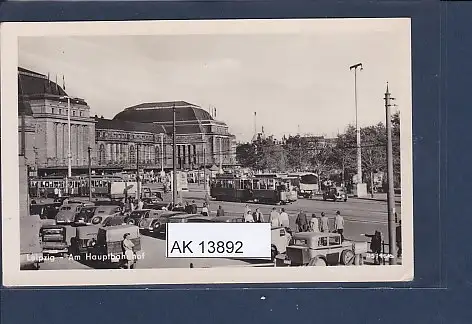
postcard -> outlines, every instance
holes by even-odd
[[[11,23],[1,23],[1,94],[3,283],[7,286],[43,286],[337,282],[388,282],[413,280],[413,229],[412,106],[410,18],[383,19],[313,19]]]

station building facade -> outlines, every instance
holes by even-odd
[[[177,167],[182,170],[189,170],[215,166],[223,168],[236,164],[236,145],[235,136],[230,133],[226,124],[213,118],[210,113],[196,105],[183,101],[146,103],[124,109],[112,119],[90,116],[90,108],[84,99],[70,98],[71,141],[71,163],[74,173],[81,173],[88,168],[88,148],[91,148],[92,167],[96,169],[123,170],[135,169],[139,161],[140,168],[151,170],[171,169],[173,164],[173,110],[175,106],[176,121]],[[21,152],[24,143],[25,158],[27,165],[35,167],[39,170],[46,170],[42,174],[61,173],[67,170],[69,137],[68,130],[68,95],[58,83],[50,80],[48,76],[24,69],[18,68],[18,111],[19,147]]]

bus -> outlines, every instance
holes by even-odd
[[[301,172],[297,173],[292,173],[287,175],[294,180],[293,181],[292,184],[298,188],[298,196],[306,198],[312,197],[316,193],[319,191],[319,182],[318,175],[314,173],[310,172]]]

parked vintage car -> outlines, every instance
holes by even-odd
[[[344,188],[340,187],[333,187],[328,189],[323,192],[323,200],[331,200],[336,201],[341,200],[345,202],[347,201],[348,197],[348,196]]]
[[[134,246],[133,250],[137,255],[141,250],[141,242],[139,230],[138,226],[125,224],[125,225],[112,226],[99,228],[96,243],[91,250],[91,254],[93,255],[92,259],[112,265],[121,266],[124,260],[124,256],[122,244],[124,238],[124,234],[129,233],[130,235],[128,238],[133,242]],[[139,260],[139,256],[137,260]]]
[[[367,242],[356,242],[345,240],[341,242],[341,235],[336,233],[326,233],[302,232],[293,234],[291,243],[287,248],[287,254],[284,263],[293,266],[313,266],[352,265],[356,255],[364,255],[367,251]]]
[[[219,216],[212,218],[213,223],[214,222],[221,223],[244,223],[245,221],[244,217],[240,215],[227,215],[223,216]]]
[[[168,222],[169,218],[177,215],[184,214],[181,212],[170,211],[160,210],[154,210],[147,213],[143,214],[143,217],[139,220],[138,225],[141,231],[148,233],[160,233],[162,228]]]
[[[46,219],[51,219],[55,220],[55,218],[59,210],[60,204],[61,203],[39,203],[35,204],[31,204],[30,207],[30,215],[38,215],[41,219],[45,220]]]
[[[44,254],[57,255],[65,255],[69,253],[69,248],[71,244],[73,238],[76,234],[76,228],[71,226],[65,225],[48,225],[41,227],[39,232],[41,240],[42,250]]]
[[[112,205],[105,205],[101,206],[97,206],[95,210],[93,218],[91,219],[91,223],[92,225],[96,225],[101,223],[111,216],[113,217],[118,216],[122,214],[122,211],[120,206]]]
[[[76,214],[74,221],[74,225],[77,226],[91,225],[91,220],[95,214],[95,210],[98,208],[95,206],[86,206],[88,207],[83,207],[81,208],[79,213]]]
[[[94,204],[93,203],[85,202],[74,201],[70,201],[66,204],[64,204],[60,207],[58,212],[56,216],[56,224],[70,224],[74,223],[76,215],[80,212],[81,208],[88,206],[93,206]]]
[[[76,231],[76,236],[72,239],[71,244],[71,250],[72,254],[76,255],[80,255],[88,252],[90,248],[94,246],[97,240],[97,236],[100,228],[104,227],[108,227],[122,225],[126,224],[126,216],[122,215],[110,215],[108,216],[95,216],[92,220],[93,225],[78,227]]]

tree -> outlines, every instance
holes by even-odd
[[[356,131],[354,126],[349,125],[346,130],[345,134],[339,134],[336,139],[334,147],[332,148],[330,157],[331,161],[330,162],[333,167],[338,168],[341,172],[341,182],[347,182],[356,171]]]
[[[328,172],[332,171],[333,167],[333,161],[332,157],[333,151],[332,147],[324,141],[320,139],[315,142],[313,153],[310,161],[313,168],[318,176],[318,187],[321,188],[320,181],[321,177],[327,176]]]
[[[286,170],[286,155],[284,150],[282,146],[275,141],[272,137],[265,139],[261,139],[259,142],[260,149],[260,153],[258,156],[258,169],[267,172],[278,172]]]
[[[239,164],[244,167],[251,168],[255,168],[257,163],[256,150],[255,145],[251,143],[247,143],[245,144],[241,144],[236,147],[236,158]]]
[[[298,171],[307,170],[311,167],[310,162],[314,150],[313,141],[306,137],[302,137],[299,135],[295,136],[291,136],[287,138],[283,147],[286,153],[287,159],[287,167],[294,171]]]
[[[378,125],[366,127],[361,129],[362,163],[363,170],[365,175],[364,179],[369,180],[369,185],[372,196],[374,191],[374,173],[382,171],[386,172],[386,161],[387,163],[386,154],[386,128],[382,123],[376,124]]]

